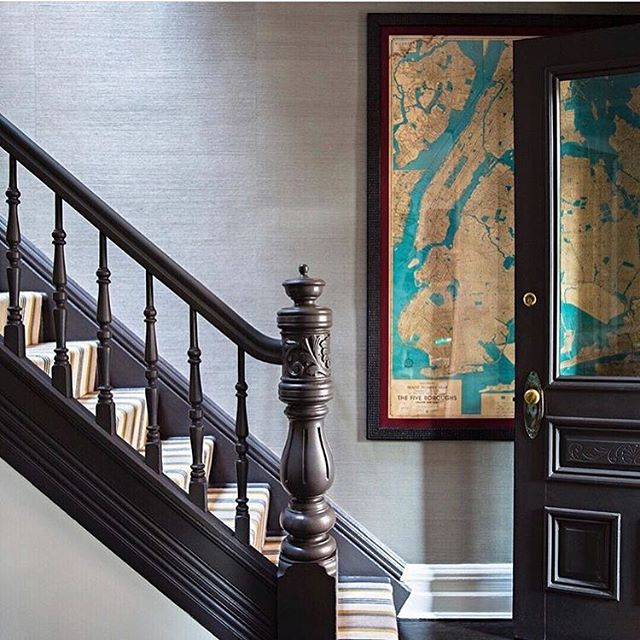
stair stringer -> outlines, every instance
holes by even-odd
[[[219,639],[275,640],[276,634],[276,569],[254,549],[237,541],[228,528],[209,514],[198,510],[172,481],[150,470],[141,456],[123,441],[104,432],[96,426],[93,415],[72,400],[66,399],[51,386],[50,379],[27,361],[18,358],[6,348],[0,337],[0,456],[80,524]]]
[[[408,597],[410,590],[401,580],[405,565],[404,561],[343,509],[332,502],[337,516],[333,534],[337,541],[341,575],[384,576],[389,578],[393,586],[396,611],[400,609]],[[169,362],[161,357],[158,364],[159,375],[160,405],[159,421],[163,438],[188,434],[188,380]],[[123,323],[115,317],[112,324],[112,386],[117,387],[145,386],[144,343]],[[206,396],[203,401],[205,434],[215,436],[217,448],[213,471],[213,481],[219,483],[233,481],[235,477],[235,424],[233,418]],[[254,436],[249,435],[249,482],[268,482],[271,488],[271,507],[269,517],[269,531],[279,531],[278,517],[289,499],[279,480],[279,458]],[[42,291],[49,294],[48,305],[43,311],[43,328],[46,340],[53,340],[51,305],[52,286],[51,282],[52,264],[45,254],[27,239],[22,237],[22,289]],[[66,288],[68,295],[67,340],[86,339],[96,333],[95,313],[96,301],[79,285],[70,278]],[[4,250],[0,255],[0,289],[6,290],[5,261]],[[4,231],[6,222],[0,217],[0,230]],[[3,232],[0,246],[6,248]],[[287,423],[283,417],[283,430]]]

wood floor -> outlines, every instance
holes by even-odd
[[[407,621],[399,621],[399,634],[400,640],[490,640],[513,639],[512,626],[512,621]]]

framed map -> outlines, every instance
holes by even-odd
[[[376,439],[511,439],[513,435],[515,371],[514,256],[513,40],[550,32],[549,16],[513,16],[374,14],[369,15],[368,324],[368,437]]]

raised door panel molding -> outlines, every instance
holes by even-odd
[[[548,454],[549,464],[549,479],[614,484],[640,484],[640,424],[635,421],[633,425],[612,421],[600,420],[578,425],[573,421],[550,421]]]
[[[589,596],[619,601],[620,565],[620,529],[621,515],[616,513],[545,507],[547,530],[547,589],[568,592],[578,595]]]

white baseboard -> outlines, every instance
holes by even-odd
[[[512,591],[513,571],[512,564],[408,564],[402,579],[412,590],[410,595],[399,614],[399,618],[403,619],[510,619],[512,615]]]

